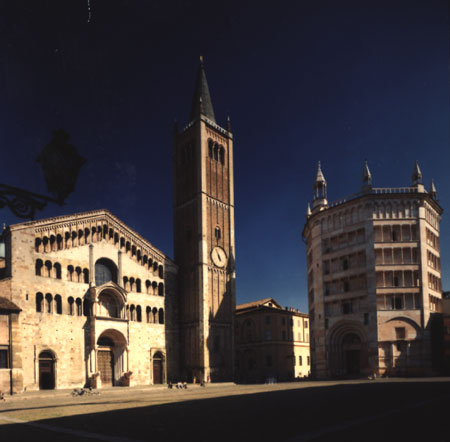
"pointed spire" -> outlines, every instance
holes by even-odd
[[[321,167],[321,163],[319,160],[318,165],[318,166],[316,178],[315,182],[321,182],[326,183],[326,181],[322,172]]]
[[[371,173],[369,169],[367,159],[364,163],[363,174],[362,178],[363,184],[364,185],[372,185],[372,177]]]
[[[190,121],[192,121],[199,117],[201,113],[214,122],[216,122],[213,108],[208,85],[204,68],[203,63],[203,58],[204,57],[200,56],[200,64],[197,73],[195,88],[192,104],[190,116]]]
[[[308,202],[307,206],[307,210],[306,215],[307,217],[311,216],[312,211],[311,213],[310,203]]]
[[[416,159],[415,164],[412,176],[412,185],[415,186],[422,184],[422,174],[417,160]]]
[[[434,181],[432,178],[430,186],[430,190],[429,192],[431,196],[433,199],[437,199],[437,191],[436,187],[434,183]]]
[[[231,122],[229,114],[227,117],[227,131],[230,132],[231,132]]]
[[[321,169],[321,164],[319,160],[316,177],[313,188],[314,188],[313,210],[317,207],[324,206],[328,206],[327,195],[327,184],[325,178]]]

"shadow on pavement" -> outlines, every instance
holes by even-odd
[[[360,441],[429,440],[433,437],[435,441],[449,440],[446,417],[448,412],[447,399],[450,393],[450,382],[429,382],[379,383],[329,386],[269,392],[187,401],[42,420],[38,424],[99,434],[109,437],[143,441],[246,441],[277,441],[289,440],[303,442],[311,440],[318,441]],[[44,430],[21,424],[0,425],[0,435],[15,440],[33,440],[40,438],[62,442],[91,440],[56,432],[46,435]]]

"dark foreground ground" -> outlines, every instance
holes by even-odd
[[[163,388],[143,389],[116,389],[103,392],[98,396],[72,398],[67,391],[43,397],[36,394],[13,397],[0,404],[0,441],[53,441],[64,442],[97,441],[124,442],[149,441],[259,441],[319,442],[354,441],[420,441],[450,442],[450,378],[428,379],[397,379],[351,382],[315,382],[269,385],[236,386],[231,384],[203,388],[194,386],[182,391]]]

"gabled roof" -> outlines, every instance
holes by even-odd
[[[257,308],[262,306],[273,307],[277,308],[282,309],[282,306],[273,298],[265,298],[263,299],[242,304],[236,306],[236,310],[244,310],[253,308]],[[273,304],[271,305],[268,304]]]
[[[115,225],[118,232],[130,238],[138,246],[150,252],[156,257],[161,260],[168,260],[174,263],[168,256],[154,246],[146,239],[127,225],[121,220],[106,209],[99,209],[90,211],[47,218],[19,223],[8,226],[8,229],[12,231],[21,229],[34,228],[38,231],[47,229],[55,225],[66,226],[72,224],[76,224],[79,222],[105,220]]]
[[[196,119],[202,114],[215,123],[216,121],[207,81],[202,59],[201,57],[199,68],[198,68],[196,81],[193,99],[191,109],[190,118],[190,122]]]

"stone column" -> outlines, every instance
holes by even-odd
[[[95,274],[94,258],[93,253],[94,247],[92,243],[89,246],[89,284],[92,285],[95,280]]]
[[[118,251],[118,285],[121,287],[123,287],[122,268],[122,253],[120,249]]]

